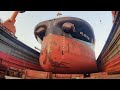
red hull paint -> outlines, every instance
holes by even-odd
[[[9,55],[3,52],[0,52],[0,56],[1,64],[9,68],[12,67],[18,69],[29,69],[38,70],[42,70],[39,65],[36,65],[31,63],[24,60],[19,59]]]
[[[119,67],[120,61],[120,54],[117,55],[111,59],[103,66],[102,66],[101,70],[104,71],[108,72],[109,73],[113,73],[111,74],[116,73],[120,73],[120,65]]]
[[[44,38],[42,44],[42,51],[40,57],[40,63],[42,68],[46,71],[50,71],[54,73],[87,73],[96,72],[97,70],[96,62],[95,57],[94,51],[88,46],[83,43],[72,38],[65,38],[67,37],[51,34],[50,34],[45,37]]]

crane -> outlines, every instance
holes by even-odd
[[[57,16],[61,16],[62,14],[59,10],[57,13]]]
[[[112,12],[113,24],[115,21],[115,19],[118,13],[118,11],[112,11]]]
[[[18,14],[18,13],[22,13],[26,11],[14,11],[11,17],[7,20],[2,23],[1,24],[5,27],[14,35],[15,35],[16,31],[16,29],[14,25],[16,21],[17,20],[15,20]]]

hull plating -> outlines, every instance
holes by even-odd
[[[24,60],[19,59],[9,55],[5,53],[0,51],[0,63],[5,66],[9,68],[13,67],[17,69],[30,69],[37,70],[41,70],[39,65],[36,65],[31,63]]]
[[[58,35],[53,34],[49,34],[45,37],[44,38],[42,44],[42,50],[39,61],[40,61],[40,64],[42,68],[46,71],[50,71],[54,73],[87,73],[96,72],[97,70],[96,62],[95,57],[94,50],[89,47],[89,46],[84,43],[80,41],[77,41],[77,40]]]

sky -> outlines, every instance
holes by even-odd
[[[98,57],[108,37],[110,32],[113,25],[112,20],[112,16],[111,11],[60,11],[62,14],[62,16],[60,17],[69,16],[80,18],[87,21],[92,27],[94,31],[96,43],[95,41],[95,52],[96,58]],[[33,47],[37,47],[39,48],[41,47],[40,44],[39,44],[34,36],[34,29],[36,25],[40,22],[51,19],[56,18],[57,11],[26,11],[25,13],[21,13],[17,16],[15,25],[16,27],[16,37],[21,41],[30,47],[34,49],[36,49]],[[3,21],[7,20],[11,15],[12,15],[13,11],[0,11],[0,17],[2,20]]]

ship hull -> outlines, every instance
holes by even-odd
[[[19,59],[15,57],[11,56],[6,53],[0,51],[0,64],[3,65],[7,68],[15,69],[24,70],[28,68],[34,70],[41,70],[39,67],[41,66],[37,65],[36,65],[21,59]]]
[[[11,69],[11,68],[16,70],[20,69],[21,70],[27,69],[38,70],[42,70],[42,69],[39,64],[39,55],[40,53],[34,50],[20,41],[14,36],[5,29],[7,28],[4,28],[4,27],[0,25],[0,66],[3,66],[8,68],[6,69]]]
[[[97,70],[97,68],[96,63],[94,50],[92,49],[87,45],[81,41],[79,40],[77,40],[71,37],[72,38],[68,38],[63,36],[53,34],[49,34],[45,37],[44,38],[42,42],[42,51],[39,59],[41,67],[46,71],[49,71],[55,73],[87,73],[96,72]]]

